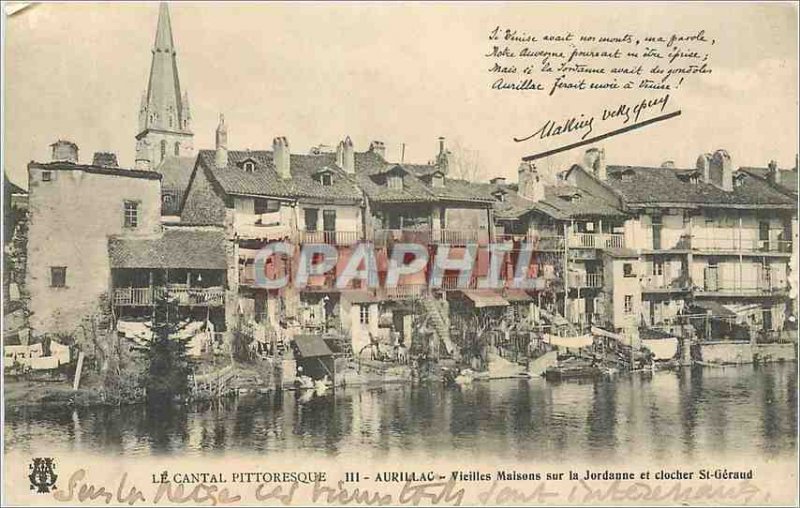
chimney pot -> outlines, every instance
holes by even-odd
[[[52,148],[52,161],[78,163],[78,147],[74,142],[66,140],[57,140],[56,142],[50,145]]]
[[[273,158],[274,164],[279,176],[284,179],[289,179],[291,178],[289,145],[286,137],[276,137],[273,141]]]
[[[522,161],[518,169],[518,191],[520,195],[532,201],[537,202],[544,198],[544,183],[540,177],[537,168],[533,162]]]
[[[369,151],[375,153],[385,160],[385,145],[383,141],[375,140],[370,143]]]
[[[495,177],[490,180],[490,184],[495,185],[505,185],[506,183],[506,178],[504,177]]]
[[[215,166],[218,168],[226,168],[228,165],[227,131],[227,129],[224,118],[224,114],[220,114],[219,119],[219,123],[215,135]]]
[[[768,179],[773,183],[779,185],[781,184],[781,170],[779,169],[775,160],[771,160],[768,165]]]
[[[733,191],[733,169],[731,157],[728,152],[722,149],[718,149],[711,158],[709,169],[709,174],[711,182],[726,191]]]
[[[115,153],[111,152],[95,152],[93,155],[92,165],[97,166],[115,168],[119,168],[117,157]]]
[[[599,180],[606,180],[606,173],[605,154],[604,149],[593,147],[586,150],[584,157],[584,167]]]
[[[348,135],[342,143],[342,169],[347,173],[351,174],[355,173],[355,158],[353,142]]]

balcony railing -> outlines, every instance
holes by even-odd
[[[524,244],[532,245],[533,250],[538,251],[564,251],[564,236],[540,236],[533,234],[500,234],[496,236],[495,242],[500,243],[512,242],[516,247],[520,247]]]
[[[374,229],[372,232],[372,241],[377,245],[384,245],[391,242],[396,243],[416,243],[426,245],[430,244],[432,237],[430,229],[426,228],[421,228],[417,229]]]
[[[428,294],[428,286],[424,284],[401,284],[393,288],[380,288],[375,290],[374,292],[376,296],[388,299],[404,300],[405,299],[415,299],[423,297]]]
[[[362,240],[361,234],[357,231],[330,231],[318,230],[314,231],[306,230],[301,230],[296,233],[295,238],[300,244],[309,243],[320,243],[343,246],[351,245]]]
[[[762,276],[756,279],[722,279],[717,277],[712,270],[705,268],[705,274],[704,283],[698,292],[722,292],[746,295],[755,293],[756,294],[764,293],[765,294],[786,290],[787,286],[785,281],[774,280],[770,277],[766,276]]]
[[[485,244],[489,242],[489,233],[487,230],[475,229],[442,229],[433,232],[433,238],[436,243],[451,244],[459,244],[474,243]]]
[[[617,248],[622,248],[625,246],[624,235],[620,234],[602,233],[603,234],[591,233],[573,233],[569,235],[569,247],[574,248],[604,249]]]
[[[185,306],[220,306],[224,304],[225,291],[222,287],[205,288],[168,287],[169,295],[177,300],[178,305]],[[113,301],[116,306],[153,306],[157,297],[164,292],[164,288],[147,287],[141,288],[127,287],[127,288],[115,288]]]
[[[692,237],[691,249],[701,251],[712,251],[717,252],[721,251],[752,252],[792,253],[792,242],[781,240],[765,240],[733,238],[718,238]]]
[[[592,273],[568,273],[569,286],[573,288],[597,288],[602,287],[603,281],[602,274]]]

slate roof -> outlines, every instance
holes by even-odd
[[[279,177],[273,163],[273,153],[269,151],[228,151],[228,166],[224,168],[217,168],[215,162],[215,152],[211,150],[201,150],[198,155],[198,164],[206,168],[211,176],[227,194],[247,194],[291,199],[307,198],[337,201],[361,202],[362,194],[356,186],[354,177],[346,173],[335,164],[335,154],[324,153],[317,155],[309,155],[291,154],[290,161],[291,179],[283,179]],[[313,176],[325,167],[329,168],[333,174],[332,185],[325,186],[315,180]],[[257,164],[255,170],[250,173],[243,170],[242,163],[250,158]]]
[[[547,215],[557,220],[565,220],[589,217],[623,217],[625,213],[601,198],[595,196],[585,190],[574,186],[561,184],[556,186],[546,185],[544,198],[537,202],[531,200],[518,193],[516,184],[509,185],[501,184],[479,184],[485,186],[487,194],[493,195],[500,191],[505,191],[504,201],[496,200],[494,205],[495,217],[501,220],[513,220],[518,219],[528,213],[539,212]],[[568,199],[574,195],[579,195],[579,199]]]
[[[183,157],[167,156],[154,170],[162,174],[162,189],[178,190],[182,192],[186,190],[195,164],[196,158],[192,156]]]
[[[797,195],[798,191],[798,171],[796,167],[792,169],[779,169],[780,173],[780,188],[792,194]],[[762,167],[740,167],[739,170],[762,179],[763,180],[768,181],[769,169]]]
[[[397,163],[386,161],[376,153],[368,152],[355,153],[355,167],[358,184],[370,200],[381,203],[426,203],[442,201],[470,202],[488,204],[493,202],[494,198],[486,193],[484,187],[480,184],[459,179],[445,178],[443,187],[434,187],[425,181],[424,177],[429,176],[441,170],[434,164],[419,164]],[[384,181],[385,175],[392,170],[403,172],[403,189],[392,189],[385,186]]]
[[[223,229],[199,229],[179,227],[165,229],[159,237],[141,238],[110,236],[108,246],[111,268],[162,268],[226,269],[225,242]]]
[[[154,171],[149,171],[120,168],[115,168],[91,165],[79,164],[61,161],[44,163],[34,162],[29,163],[28,167],[54,171],[83,171],[88,173],[101,174],[133,178],[154,179],[156,180],[161,179],[161,175]]]
[[[762,179],[745,175],[742,184],[731,191],[726,191],[712,184],[703,182],[693,183],[678,176],[692,170],[657,167],[627,166],[614,166],[608,165],[607,170],[608,177],[606,183],[623,197],[626,203],[636,205],[667,203],[719,206],[723,205],[734,206],[791,208],[795,205],[788,196],[772,187]],[[618,175],[622,172],[630,172],[630,181],[622,180]]]

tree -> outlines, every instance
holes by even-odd
[[[151,327],[152,336],[146,351],[146,368],[144,385],[146,390],[148,401],[169,402],[176,398],[181,398],[187,395],[189,388],[188,378],[191,370],[187,356],[187,344],[189,340],[176,337],[183,327],[179,320],[177,300],[170,297],[168,289],[164,288],[154,292],[155,302]]]
[[[479,151],[470,149],[463,145],[460,140],[456,139],[452,143],[450,147],[450,151],[448,173],[448,177],[456,179],[461,179],[471,181],[475,181],[484,176]]]

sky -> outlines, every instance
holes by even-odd
[[[512,141],[545,123],[632,100],[634,96],[611,92],[579,96],[492,92],[485,57],[488,32],[496,26],[513,26],[534,33],[577,31],[650,33],[704,31],[717,39],[712,58],[714,73],[688,81],[671,95],[670,103],[683,112],[679,117],[600,142],[609,164],[656,165],[672,159],[678,167],[693,167],[699,154],[725,147],[737,166],[764,166],[773,158],[783,167],[793,167],[798,149],[797,5],[785,3],[683,4],[649,3],[525,4],[471,3],[205,3],[175,2],[169,7],[182,87],[189,92],[196,148],[212,148],[219,113],[225,113],[230,149],[270,149],[273,137],[286,136],[294,153],[306,153],[313,144],[334,145],[349,134],[358,150],[365,150],[372,139],[386,142],[388,159],[397,160],[404,142],[406,162],[425,162],[435,157],[439,136],[478,153],[482,180],[501,175],[515,181],[520,158],[577,139]],[[26,163],[49,160],[49,144],[62,137],[78,143],[82,162],[90,162],[93,151],[116,151],[122,166],[133,166],[139,102],[147,81],[158,10],[158,3],[70,4],[35,4],[4,20],[3,164],[10,180],[27,188]],[[585,146],[538,162],[551,173],[563,169],[581,158]]]

